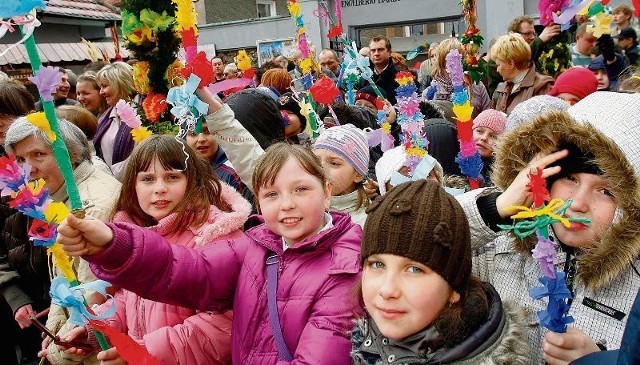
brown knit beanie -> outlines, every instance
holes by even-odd
[[[397,185],[385,195],[376,198],[367,210],[368,215],[364,227],[361,255],[362,262],[372,254],[391,254],[408,258],[426,265],[445,279],[454,290],[464,296],[471,276],[471,257],[470,230],[468,221],[460,204],[437,183],[429,180],[418,180]]]

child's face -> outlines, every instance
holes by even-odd
[[[367,108],[377,115],[378,111],[376,105],[375,105],[367,100],[362,99],[358,99],[360,100],[355,101],[355,105],[356,105]]]
[[[302,132],[302,124],[300,119],[296,114],[292,112],[286,111],[288,115],[288,121],[287,119],[288,124],[285,127],[285,137],[292,137]]]
[[[596,77],[598,80],[598,85],[597,90],[604,90],[608,89],[610,85],[610,81],[607,73],[605,69],[601,69],[599,70],[594,70],[593,72]]]
[[[388,254],[376,254],[367,258],[364,265],[362,277],[362,292],[365,308],[380,330],[383,336],[396,340],[401,340],[424,329],[432,324],[444,307],[459,300],[461,296],[452,289],[446,281],[438,274],[425,265],[404,257]]]
[[[214,137],[210,133],[206,124],[203,123],[202,128],[202,133],[197,134],[192,130],[188,132],[186,140],[188,145],[197,152],[208,160],[210,161],[216,156],[218,149],[218,144]]]
[[[325,149],[314,149],[313,151],[315,155],[319,157],[331,183],[332,187],[332,195],[337,196],[350,193],[356,190],[358,185],[363,181],[362,177],[346,160],[336,153]]]
[[[570,217],[584,217],[591,220],[591,224],[587,226],[578,223],[574,223],[568,228],[559,223],[553,224],[553,229],[558,239],[565,244],[572,247],[588,247],[596,245],[605,231],[611,226],[616,208],[616,204],[604,177],[587,173],[576,173],[556,180],[552,185],[550,191],[550,197],[566,200],[570,198],[574,201],[565,214]]]
[[[183,198],[185,194],[187,185],[187,178],[185,174],[178,170],[165,170],[158,159],[154,158],[148,169],[137,173],[135,187],[138,200],[141,208],[144,212],[158,221],[172,213]]]
[[[277,174],[273,185],[260,187],[257,196],[261,212],[269,229],[284,238],[288,247],[318,232],[324,224],[324,212],[329,206],[331,193],[329,186],[324,186],[320,180],[306,171],[295,158],[290,157]]]
[[[489,128],[483,127],[478,127],[473,130],[473,139],[478,150],[482,158],[489,158],[493,153],[493,149],[497,139],[495,132]]]

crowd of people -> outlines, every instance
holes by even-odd
[[[530,16],[517,17],[486,51],[488,72],[479,83],[465,77],[464,85],[473,108],[472,140],[483,164],[475,190],[457,163],[461,149],[454,106],[456,89],[445,65],[448,53],[465,50],[459,40],[453,37],[431,45],[421,67],[413,71],[385,36],[375,36],[359,52],[369,60],[373,80],[358,83],[350,101],[342,80],[344,64],[336,50],[320,49],[314,79],[330,78],[343,88],[333,104],[317,106],[320,136],[311,134],[312,117],[300,101],[301,69],[297,59],[275,58],[255,69],[253,85],[215,93],[202,86],[195,95],[209,107],[201,127],[186,131],[184,139],[171,135],[154,135],[137,144],[115,106],[120,100],[140,102],[130,62],[90,64],[79,77],[60,67],[61,82],[53,94],[61,137],[67,147],[86,217],[68,216],[58,227],[58,243],[72,258],[79,284],[102,279],[111,283],[108,298],[94,292],[86,296],[86,305],[164,364],[587,364],[623,356],[629,364],[640,362],[632,347],[637,345],[640,279],[640,83],[637,34],[629,5],[615,7],[611,35],[593,36],[584,16],[577,16],[568,31],[555,24],[538,28]],[[119,348],[100,349],[94,326],[72,324],[67,309],[51,302],[51,282],[60,272],[44,246],[34,246],[29,238],[31,218],[11,207],[9,197],[2,197],[0,216],[0,323],[10,339],[0,342],[0,356],[5,364],[127,364]],[[547,304],[529,296],[542,274],[532,253],[536,236],[521,238],[505,230],[519,206],[533,205],[531,175],[540,170],[552,198],[570,202],[563,218],[587,218],[590,224],[550,224],[557,271],[566,273],[571,321],[564,334],[545,329],[538,314]],[[53,139],[25,116],[43,107],[21,83],[0,76],[0,154],[30,166],[31,180],[43,179],[52,200],[70,205],[65,181],[54,157]],[[396,93],[398,72],[412,73],[418,90],[426,152],[415,169],[411,168]],[[566,32],[571,33],[571,66],[558,75],[545,74],[539,62],[543,46]],[[213,85],[242,76],[236,65],[212,58]],[[370,144],[371,135],[387,122],[395,143],[388,149]],[[63,342],[78,341],[86,346],[64,346],[41,333],[32,321],[40,321]]]

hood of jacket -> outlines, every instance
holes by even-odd
[[[251,212],[251,204],[245,199],[233,188],[225,183],[221,182],[222,189],[221,194],[221,199],[230,206],[231,210],[230,212],[221,211],[218,207],[212,205],[206,222],[201,227],[189,227],[188,230],[195,235],[195,246],[199,246],[213,241],[220,237],[242,229]],[[168,232],[178,214],[174,213],[160,220],[157,225],[147,228],[152,230],[163,236]],[[125,212],[121,211],[114,215],[113,221],[122,222],[135,223]]]
[[[594,161],[608,181],[617,205],[622,211],[622,217],[605,232],[598,245],[583,250],[579,260],[580,266],[577,277],[591,288],[596,289],[610,282],[629,266],[640,254],[640,142],[640,123],[638,119],[640,112],[640,94],[626,94],[607,92],[596,92],[570,107],[568,112],[552,110],[538,116],[528,123],[524,123],[503,136],[498,143],[496,158],[493,167],[492,181],[500,188],[506,189],[522,169],[526,168],[533,157],[540,152],[548,153],[556,151],[559,144],[566,142],[573,143],[583,151],[592,153],[595,157]],[[529,253],[536,243],[534,236],[523,240],[515,239],[517,250]]]

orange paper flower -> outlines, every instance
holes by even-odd
[[[150,93],[145,98],[142,104],[145,114],[148,120],[154,123],[156,123],[160,118],[167,110],[166,95]]]

